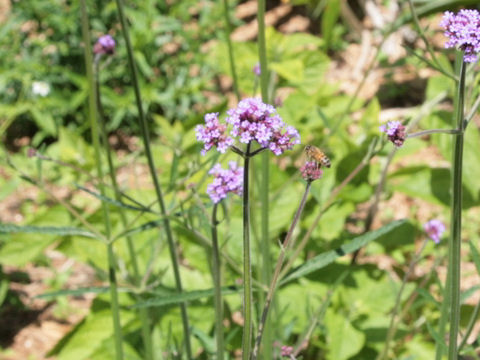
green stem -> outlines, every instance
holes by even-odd
[[[95,79],[96,89],[95,93],[97,97],[96,101],[98,112],[98,121],[100,125],[100,132],[102,137],[102,141],[106,150],[109,174],[116,200],[121,202],[122,198],[116,177],[116,170],[113,163],[112,153],[108,143],[108,139],[107,132],[101,99],[100,85],[99,80],[99,60],[96,59],[95,64]],[[139,314],[142,330],[142,337],[144,342],[145,350],[146,360],[153,360],[153,347],[151,339],[150,322],[147,308],[139,308]],[[130,259],[133,269],[133,282],[138,288],[140,285],[141,279],[139,275],[139,268],[132,237],[127,235],[126,238],[127,247]],[[123,207],[118,209],[124,231],[128,230],[128,223]]]
[[[467,329],[459,346],[458,351],[460,352],[464,346],[465,346],[470,335],[477,321],[478,316],[480,312],[480,300],[475,306],[475,307],[471,316],[468,324]]]
[[[457,129],[429,129],[431,130],[427,130],[414,133],[410,134],[407,135],[406,138],[411,138],[418,137],[431,134],[438,133],[442,133],[446,134],[457,135],[461,133],[461,130]]]
[[[267,319],[270,307],[277,285],[281,269],[284,262],[286,252],[294,244],[289,244],[295,228],[299,220],[304,208],[311,185],[311,181],[308,181],[305,191],[293,220],[288,231],[281,249],[281,251],[277,261],[273,277],[266,298],[260,323],[259,324],[257,336],[251,358],[252,360],[256,360],[258,356],[261,344],[263,332]]]
[[[261,220],[261,239],[260,241],[263,245],[261,249],[262,255],[262,281],[266,284],[270,283],[271,261],[269,242],[269,177],[270,155],[268,151],[264,151],[261,156],[261,177],[260,190]],[[257,18],[258,26],[258,46],[260,69],[260,89],[263,103],[269,103],[268,92],[268,78],[269,74],[267,60],[267,55],[265,29],[265,18],[266,0],[258,0]],[[265,355],[265,359],[271,359],[272,355],[271,350],[273,346],[273,341],[272,326],[268,323],[266,324]]]
[[[232,42],[230,36],[232,27],[230,19],[229,12],[228,0],[223,0],[224,8],[224,13],[226,28],[226,38],[228,50],[230,67],[232,77],[233,81],[233,87],[238,103],[241,99],[238,86],[238,80],[237,76],[235,63],[234,52]]]
[[[243,277],[244,291],[243,310],[244,322],[242,346],[242,360],[249,360],[251,347],[252,335],[252,282],[251,262],[250,239],[250,219],[249,184],[250,142],[247,146],[244,161],[243,195]]]
[[[221,288],[221,260],[218,242],[217,227],[218,223],[217,218],[217,212],[218,204],[214,204],[212,214],[212,243],[213,265],[214,295],[215,312],[217,355],[217,360],[224,360],[224,340],[222,299]]]
[[[460,315],[460,265],[461,259],[460,255],[461,243],[461,220],[462,198],[462,170],[463,154],[464,136],[463,132],[464,106],[465,78],[465,64],[462,59],[461,63],[456,105],[456,112],[455,121],[457,128],[461,133],[454,138],[454,147],[452,164],[453,168],[452,179],[452,196],[451,229],[451,236],[449,244],[449,258],[448,271],[451,275],[450,294],[450,301],[451,307],[449,323],[450,321],[448,360],[456,360],[458,355],[457,345]]]
[[[420,259],[421,255],[427,244],[429,240],[427,238],[423,243],[421,248],[415,256],[404,275],[400,288],[397,294],[390,320],[390,322],[383,350],[381,354],[376,358],[380,360],[387,359],[389,348],[390,343],[393,338],[394,333],[395,335],[396,326],[395,322],[400,305],[401,299],[408,279],[414,269],[414,267]]]
[[[85,0],[81,0],[81,13],[82,33],[85,50],[85,59],[86,71],[89,89],[88,95],[89,117],[92,139],[94,147],[97,171],[99,179],[103,179],[103,174],[100,151],[99,133],[97,125],[97,116],[95,100],[96,98],[93,74],[93,69],[91,45],[88,17],[86,4]],[[110,287],[111,303],[114,332],[114,337],[116,360],[123,360],[122,334],[117,288],[115,261],[112,242],[110,241],[111,229],[109,209],[107,204],[102,201],[102,206],[105,223],[105,231],[108,241],[107,245],[108,271]],[[101,194],[105,196],[105,188],[100,181],[99,186]]]
[[[167,216],[166,208],[158,178],[150,146],[150,139],[147,122],[144,114],[139,83],[136,66],[133,55],[133,50],[130,39],[127,24],[124,13],[122,0],[116,0],[117,7],[123,34],[126,43],[128,59],[134,90],[140,125],[145,151],[147,157],[150,174],[154,185],[156,195],[161,209],[161,213],[163,217],[164,228],[166,235],[173,269],[177,292],[182,293],[183,291],[179,267],[179,262],[175,247],[175,243],[173,237],[170,222]],[[184,336],[185,348],[188,360],[192,358],[190,339],[190,331],[186,303],[182,302],[180,305]]]

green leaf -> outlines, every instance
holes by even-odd
[[[342,315],[337,313],[333,311],[328,311],[325,317],[325,322],[328,332],[327,340],[328,352],[327,359],[336,360],[342,360],[350,358],[361,350],[365,343],[365,336],[363,333],[352,326],[350,321]]]
[[[23,226],[14,224],[0,223],[0,233],[37,233],[53,235],[64,236],[80,236],[92,238],[98,237],[93,233],[83,229],[72,227],[65,227],[43,226],[33,226],[27,225]]]
[[[441,337],[431,325],[428,321],[427,323],[427,327],[428,331],[437,344],[438,344],[442,347],[444,352],[448,352],[448,348],[443,337]]]
[[[325,41],[327,49],[331,47],[331,43],[333,38],[333,30],[336,25],[336,23],[340,14],[340,0],[332,0],[328,2],[322,17],[322,30],[323,38]]]
[[[474,263],[478,273],[480,276],[480,254],[475,246],[471,240],[469,240],[469,244],[471,253],[472,259]]]
[[[333,262],[338,258],[355,251],[359,249],[363,246],[394,230],[405,223],[407,220],[397,220],[379,229],[360,236],[353,239],[353,240],[337,249],[325,252],[307,261],[306,263],[295,269],[282,280],[280,284],[285,284],[285,283],[306,275],[318,270],[328,265]]]
[[[35,298],[40,298],[47,299],[54,298],[60,296],[77,296],[82,295],[88,293],[93,293],[97,294],[104,293],[109,291],[109,287],[84,287],[86,288],[70,289],[62,290],[44,293],[39,295],[35,296]],[[122,291],[122,289],[118,289],[118,291]]]
[[[170,294],[160,297],[155,298],[142,302],[136,304],[132,306],[133,308],[154,307],[163,306],[173,304],[181,303],[187,301],[191,301],[213,296],[213,289],[209,289],[207,290],[201,290],[186,292],[179,294]],[[238,293],[240,290],[234,287],[223,287],[222,290],[222,295],[226,295]]]
[[[460,296],[460,303],[462,304],[479,289],[480,289],[480,285],[476,285],[462,292]]]
[[[273,63],[269,66],[272,70],[276,72],[282,77],[292,83],[297,83],[303,81],[304,71],[304,67],[302,61],[297,59],[292,59],[277,63]]]

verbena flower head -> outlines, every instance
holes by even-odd
[[[294,145],[300,143],[300,137],[297,131],[292,127],[285,127],[284,123],[272,105],[266,104],[257,98],[248,98],[239,102],[236,108],[228,110],[226,121],[233,126],[231,133],[232,137],[238,137],[240,142],[246,144],[256,140],[262,147],[270,149],[275,155],[279,155],[288,149],[292,149]]]
[[[230,161],[228,169],[222,169],[221,165],[217,164],[210,170],[209,174],[214,176],[213,182],[207,186],[207,193],[215,204],[219,202],[226,197],[229,192],[241,195],[243,190],[243,168],[238,166],[236,162]]]
[[[397,121],[390,121],[385,125],[383,125],[379,127],[380,131],[386,133],[390,141],[397,147],[401,147],[403,144],[405,140],[406,135],[405,130],[405,126],[402,125],[401,122]]]
[[[290,357],[293,353],[293,347],[289,346],[282,346],[281,349],[281,356],[284,357]]]
[[[104,35],[99,38],[94,46],[94,50],[93,50],[95,54],[99,54],[101,55],[106,54],[110,55],[114,53],[115,51],[115,46],[116,44],[114,39],[109,35]]]
[[[204,147],[201,152],[202,155],[205,155],[208,150],[215,146],[220,153],[225,153],[228,148],[234,144],[234,139],[226,135],[226,131],[227,127],[225,124],[220,124],[218,117],[220,115],[217,113],[210,113],[205,115],[205,126],[201,125],[197,125],[195,129],[196,133],[196,137],[198,141],[204,142]]]
[[[434,242],[438,244],[440,241],[441,236],[442,236],[446,229],[445,225],[439,220],[435,219],[433,219],[425,223],[423,227],[426,233]]]
[[[461,9],[457,14],[447,11],[446,11],[440,24],[445,30],[445,36],[449,39],[444,46],[447,48],[457,47],[464,52],[464,62],[477,62],[477,53],[480,52],[480,13],[476,10]]]
[[[252,70],[253,72],[256,76],[260,76],[261,74],[261,72],[260,63],[257,62],[255,66],[254,66]]]
[[[303,167],[300,168],[300,171],[302,174],[303,179],[310,182],[318,179],[321,178],[321,177],[323,173],[319,166],[315,161],[310,161],[312,162],[306,162]]]

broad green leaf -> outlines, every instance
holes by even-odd
[[[100,348],[103,342],[111,338],[113,334],[112,314],[110,309],[90,313],[87,317],[85,321],[78,326],[68,335],[66,341],[59,351],[57,359],[62,360],[69,360],[73,359],[80,360],[91,358],[92,354]],[[132,319],[134,315],[133,313],[121,312],[121,319],[124,324]]]
[[[352,326],[350,321],[342,315],[331,310],[327,312],[325,319],[325,325],[327,328],[327,349],[328,347],[327,359],[332,360],[344,360],[350,358],[361,350],[365,343],[365,336],[363,333]]]
[[[70,227],[41,226],[21,225],[12,224],[0,223],[0,233],[33,233],[54,235],[61,236],[67,236],[71,235],[76,236],[80,236],[92,238],[98,237],[93,233],[89,231],[80,228]]]
[[[136,304],[132,306],[134,308],[151,307],[166,306],[164,305],[176,304],[188,301],[198,300],[204,298],[213,297],[213,289],[209,289],[207,290],[202,290],[187,292],[180,294],[174,294],[174,293],[155,298],[142,302]],[[237,293],[241,290],[233,287],[223,287],[222,290],[222,295],[228,295]]]
[[[294,84],[303,81],[304,71],[304,67],[302,61],[295,59],[291,59],[293,60],[288,60],[280,62],[270,64],[270,68],[277,73],[282,77],[290,82]]]
[[[353,240],[337,249],[325,252],[309,260],[299,267],[295,269],[284,278],[280,283],[283,284],[316,271],[324,267],[333,262],[340,257],[353,252],[359,249],[363,246],[394,230],[406,222],[405,220],[397,220],[379,229],[354,238]]]

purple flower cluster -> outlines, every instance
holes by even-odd
[[[272,105],[266,104],[257,98],[248,98],[239,102],[238,107],[227,111],[227,115],[226,121],[234,127],[231,132],[231,136],[238,137],[241,143],[249,143],[254,140],[258,142],[263,148],[268,148],[276,155],[280,155],[286,150],[292,149],[294,145],[300,143],[300,137],[296,129],[292,127],[286,127],[284,123]]]
[[[323,174],[318,163],[314,161],[310,161],[312,162],[306,162],[305,165],[300,168],[300,171],[302,175],[303,179],[310,182],[318,179],[321,178],[322,174]]]
[[[438,244],[443,233],[445,232],[446,228],[444,224],[439,220],[435,219],[433,219],[425,223],[423,227],[426,233],[434,242]]]
[[[96,54],[102,55],[105,54],[112,55],[115,51],[115,46],[116,44],[114,39],[109,35],[104,35],[99,38],[94,46],[93,52]]]
[[[464,51],[464,62],[476,62],[478,58],[476,54],[480,51],[480,13],[476,10],[462,9],[456,14],[446,11],[440,24],[445,30],[445,36],[449,38],[445,46],[447,48],[457,47],[463,51]]]
[[[272,105],[265,104],[260,99],[254,98],[248,98],[239,102],[237,107],[227,111],[227,115],[226,122],[232,126],[230,133],[231,137],[226,135],[227,125],[219,122],[218,117],[219,113],[212,113],[205,115],[205,126],[197,124],[196,131],[197,140],[204,142],[203,155],[214,146],[223,154],[234,143],[234,139],[238,138],[241,143],[247,144],[253,141],[257,142],[264,148],[268,148],[276,155],[281,155],[284,151],[292,149],[293,146],[300,143],[300,137],[298,131],[294,128],[290,126],[286,126]]]
[[[205,121],[205,126],[197,125],[195,129],[196,133],[196,137],[198,141],[204,142],[204,147],[201,152],[202,155],[205,155],[208,150],[215,146],[220,153],[225,153],[228,148],[234,144],[234,139],[226,135],[227,126],[224,124],[220,124],[218,117],[219,113],[210,113],[205,115],[204,119]]]
[[[389,121],[386,125],[382,125],[379,127],[380,131],[386,133],[390,141],[397,147],[401,147],[403,144],[405,140],[406,135],[405,130],[405,126],[402,125],[401,122],[397,121]]]
[[[219,202],[226,197],[229,192],[241,195],[243,190],[243,168],[237,166],[236,162],[232,161],[229,164],[229,169],[222,169],[221,165],[217,164],[210,170],[209,174],[214,176],[214,179],[212,183],[207,186],[207,193],[215,204]]]

